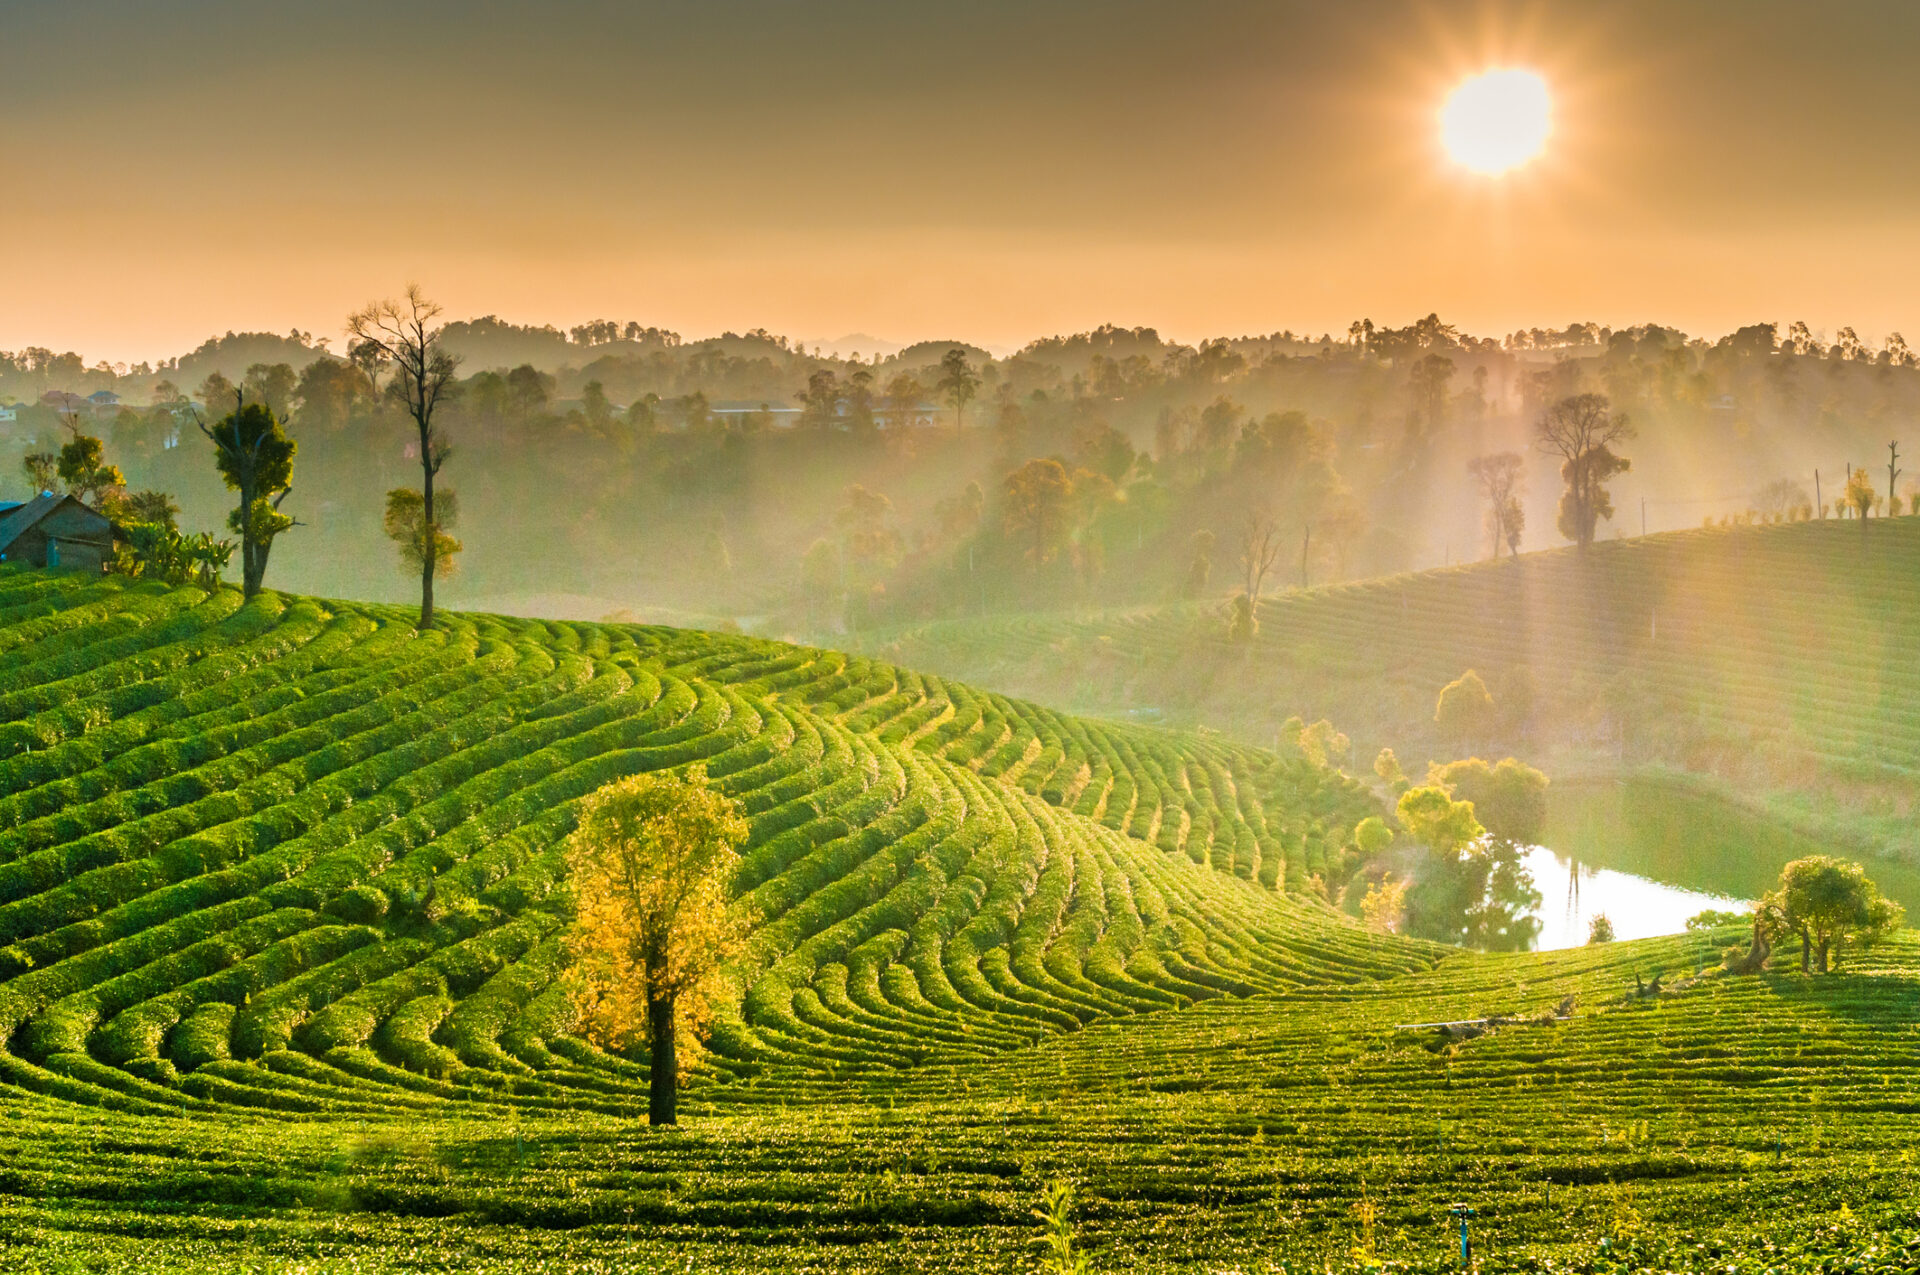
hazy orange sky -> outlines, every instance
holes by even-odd
[[[564,325],[603,315],[693,334],[762,326],[808,339],[860,330],[896,340],[959,337],[1001,345],[1104,322],[1153,325],[1182,339],[1288,328],[1337,331],[1360,315],[1396,325],[1433,310],[1476,333],[1594,318],[1614,325],[1653,320],[1715,334],[1761,318],[1920,336],[1919,4],[1911,3],[1319,3],[1087,0],[944,4],[713,0],[703,3],[272,3],[0,0],[0,142],[9,179],[0,195],[0,349],[37,343],[110,360],[170,356],[226,329],[304,329],[335,336],[348,310],[417,279],[452,312]],[[1455,169],[1437,146],[1437,107],[1460,78],[1493,66],[1530,66],[1553,88],[1556,130],[1542,160],[1498,180]]]

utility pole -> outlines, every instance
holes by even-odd
[[[1889,476],[1887,490],[1888,509],[1890,514],[1897,512],[1897,507],[1894,502],[1897,498],[1895,484],[1899,475],[1902,471],[1897,467],[1898,453],[1897,439],[1889,442]]]
[[[1821,494],[1821,481],[1819,471],[1816,467],[1814,472],[1816,481],[1816,510],[1819,518],[1824,520],[1826,512],[1824,503]]]
[[[1301,561],[1301,585],[1303,589],[1309,587],[1309,553],[1311,533],[1311,527],[1309,523],[1304,527]]]

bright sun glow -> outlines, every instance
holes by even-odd
[[[1544,79],[1529,70],[1506,69],[1485,72],[1460,84],[1448,97],[1440,112],[1441,136],[1447,153],[1461,165],[1481,175],[1500,175],[1525,163],[1541,152],[1551,131],[1550,98]]]

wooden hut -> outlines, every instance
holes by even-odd
[[[59,496],[46,492],[23,504],[0,505],[0,561],[100,573],[113,556],[114,527],[108,518],[71,495]]]

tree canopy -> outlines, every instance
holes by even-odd
[[[749,827],[735,802],[707,784],[703,769],[695,766],[682,775],[654,771],[610,784],[585,799],[566,851],[575,897],[575,921],[568,940],[573,963],[568,983],[581,1028],[590,1039],[616,1051],[644,1043],[650,1050],[650,1122],[675,1123],[675,1092],[681,1070],[695,1063],[722,965],[743,948],[747,915],[731,901],[731,889]]]

